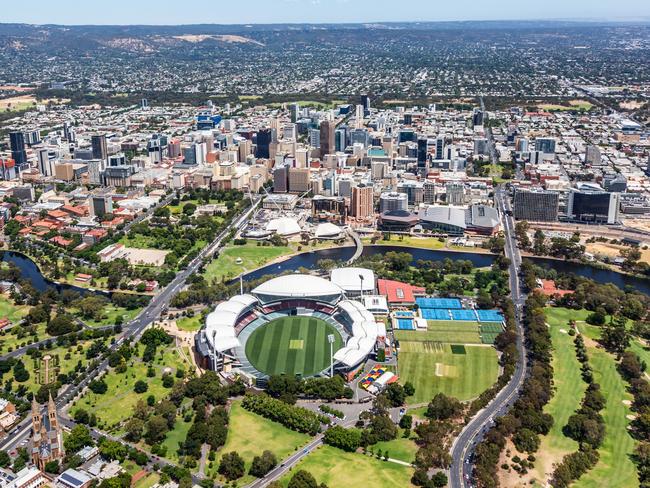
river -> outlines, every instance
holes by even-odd
[[[650,281],[609,270],[600,269],[588,265],[538,257],[526,258],[539,265],[555,269],[561,273],[572,273],[592,279],[600,283],[612,283],[621,288],[629,286],[650,296]],[[314,251],[298,254],[278,263],[265,266],[244,275],[244,279],[257,279],[265,275],[273,275],[288,271],[295,271],[300,268],[315,269],[319,260],[328,259],[345,262],[353,256],[355,247],[341,247]],[[454,260],[469,260],[477,267],[483,267],[490,266],[494,260],[494,255],[468,252],[454,252],[442,250],[432,250],[395,246],[365,246],[362,256],[371,256],[392,251],[410,253],[414,261],[423,260],[438,261],[448,258]],[[55,287],[57,291],[68,290],[76,291],[82,294],[90,293],[86,289],[69,285],[57,284],[43,277],[35,263],[22,254],[9,251],[0,251],[0,260],[14,263],[21,271],[22,277],[30,280],[35,288],[40,291],[44,291],[49,287]]]

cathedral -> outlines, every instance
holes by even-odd
[[[55,404],[50,394],[47,409],[47,414],[43,415],[41,406],[34,399],[32,403],[32,427],[31,456],[33,464],[43,472],[47,463],[53,461],[61,461],[64,457],[63,432],[59,423]]]

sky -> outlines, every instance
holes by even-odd
[[[174,0],[30,0],[27,8],[3,9],[0,22],[13,22],[43,24],[149,24],[168,25],[208,23],[215,24],[282,23],[324,23],[394,21],[417,21],[550,19],[593,20],[650,20],[650,0],[644,0],[536,0],[190,0],[185,2]]]

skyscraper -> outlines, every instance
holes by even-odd
[[[370,103],[370,96],[368,95],[362,95],[361,98],[361,104],[363,107],[364,112],[364,116],[367,117],[370,115],[370,110],[371,106]]]
[[[435,159],[439,160],[444,159],[445,159],[445,138],[443,137],[438,137],[436,140],[436,146]]]
[[[49,151],[44,148],[38,151],[38,168],[41,175],[46,176],[52,176],[54,173],[54,162],[50,159],[49,155]]]
[[[272,133],[271,129],[263,129],[257,132],[257,147],[255,156],[258,158],[269,159],[270,157],[270,145],[272,141]]]
[[[289,166],[284,165],[274,168],[273,177],[273,191],[276,193],[286,193],[289,189]]]
[[[535,147],[537,151],[548,154],[554,154],[556,149],[556,138],[537,138],[535,141]]]
[[[516,220],[539,221],[557,221],[558,217],[559,199],[558,193],[546,191],[539,189],[535,190],[517,189],[514,198],[514,216]]]
[[[359,186],[352,188],[351,203],[351,215],[360,219],[365,219],[371,217],[374,213],[373,189],[372,186],[360,185]]]
[[[320,127],[320,149],[321,159],[324,159],[325,155],[334,153],[335,145],[335,130],[336,128],[334,123],[329,121],[322,121]]]
[[[21,132],[12,132],[9,134],[10,138],[10,147],[12,155],[12,159],[14,160],[16,166],[21,170],[27,163],[27,156],[25,148],[25,143],[24,134]]]
[[[107,160],[108,155],[107,142],[105,134],[97,134],[91,136],[92,153],[93,159]]]

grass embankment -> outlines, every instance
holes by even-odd
[[[291,242],[286,246],[264,246],[252,240],[243,245],[230,244],[220,251],[218,257],[207,265],[203,274],[208,282],[233,279],[243,273],[249,272],[266,265],[279,258],[301,252],[308,252],[336,246],[333,241],[311,242],[307,245]],[[241,263],[236,262],[241,258]]]
[[[418,404],[430,401],[436,393],[441,392],[447,395],[456,397],[460,400],[468,400],[476,397],[491,386],[497,380],[499,368],[496,351],[493,347],[464,345],[464,353],[453,353],[450,344],[431,343],[425,339],[423,342],[407,341],[401,341],[398,360],[400,382],[410,381],[414,384],[416,391],[414,396],[408,398],[409,404]]]
[[[553,464],[559,463],[565,455],[578,450],[577,442],[563,434],[562,430],[569,418],[580,406],[587,385],[582,379],[580,369],[581,365],[576,356],[573,341],[573,337],[568,334],[569,326],[569,320],[584,320],[587,314],[579,311],[555,308],[549,308],[545,310],[553,347],[553,355],[552,364],[554,372],[554,396],[545,407],[544,412],[549,414],[554,418],[554,423],[549,433],[542,438],[535,465],[538,477],[542,480],[548,479],[553,471]]]
[[[176,320],[176,325],[178,329],[183,331],[190,332],[195,332],[199,330],[203,325],[202,316],[199,312],[192,317],[184,317],[180,319]]]
[[[413,437],[409,438],[403,438],[404,430],[400,428],[396,439],[390,441],[380,442],[372,446],[375,453],[379,450],[383,453],[388,453],[389,458],[410,463],[414,462],[416,453],[418,449]]]
[[[221,456],[225,453],[236,451],[245,459],[245,468],[247,473],[255,456],[261,455],[264,450],[269,450],[275,454],[279,463],[284,459],[307,443],[311,439],[308,435],[289,430],[278,423],[268,420],[261,416],[246,410],[241,406],[241,402],[234,402],[230,410],[228,433],[226,443],[219,451],[216,461],[205,470],[209,473],[215,473],[218,467]],[[255,479],[251,476],[247,475],[237,481],[240,487]]]
[[[445,249],[445,239],[441,240],[436,237],[423,237],[409,236],[394,234],[390,234],[390,240],[379,239],[372,245],[370,239],[363,239],[364,245],[393,246],[401,246],[436,250]]]
[[[281,483],[286,487],[296,470],[305,470],[311,473],[319,484],[324,483],[330,488],[344,488],[366,486],[378,488],[411,487],[410,479],[413,473],[413,468],[399,464],[381,460],[362,454],[345,452],[330,446],[321,446],[307,456],[285,476],[281,479]]]

